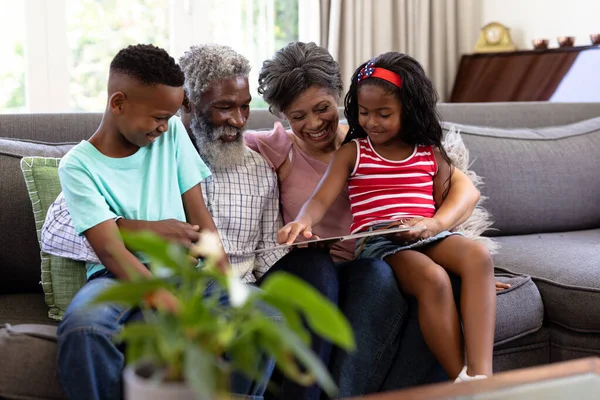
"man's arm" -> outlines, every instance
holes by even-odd
[[[257,245],[257,249],[261,249],[273,247],[279,245],[277,241],[277,232],[282,226],[277,178],[275,174],[265,166],[265,172],[268,176],[270,191],[264,205],[260,227],[261,231],[259,243]],[[281,258],[287,254],[288,250],[283,249],[266,252],[262,252],[256,255],[253,273],[257,279],[261,277]]]
[[[99,265],[101,262],[90,245],[85,236],[77,234],[70,214],[65,201],[63,194],[61,193],[49,208],[41,232],[41,249],[46,253],[57,256]]]

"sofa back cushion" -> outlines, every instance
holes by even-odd
[[[45,301],[49,308],[48,316],[55,320],[61,320],[69,304],[74,296],[86,282],[85,263],[70,259],[56,256],[46,253],[42,249],[41,254],[41,283],[45,296]],[[62,191],[58,171],[60,158],[48,157],[23,157],[21,161],[21,168],[31,202],[39,245],[42,246],[42,228],[50,207]]]
[[[0,294],[10,293],[41,292],[40,279],[40,248],[38,244],[32,207],[20,166],[21,157],[29,156],[62,157],[74,144],[70,143],[54,144],[0,138],[0,278]]]
[[[495,222],[488,235],[509,235],[580,230],[600,227],[600,205],[599,201],[600,187],[600,117],[567,125],[541,128],[508,129],[463,125],[444,122],[444,129],[448,130],[453,126],[458,129],[470,152],[473,170],[485,180],[481,193],[489,198],[485,204]]]

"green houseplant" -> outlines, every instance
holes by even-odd
[[[354,349],[354,337],[349,323],[337,308],[317,291],[296,277],[283,273],[275,273],[258,289],[242,283],[231,273],[222,274],[216,265],[223,252],[217,235],[202,232],[200,243],[191,251],[204,258],[200,265],[194,266],[190,261],[190,254],[183,246],[165,241],[150,232],[121,232],[126,246],[133,251],[145,253],[151,261],[150,267],[156,277],[151,279],[137,277],[110,287],[96,299],[96,303],[114,302],[142,308],[144,320],[127,324],[116,339],[126,345],[125,395],[130,400],[152,396],[187,399],[196,398],[206,400],[228,398],[229,379],[234,371],[252,378],[260,375],[260,361],[266,356],[275,359],[278,368],[290,378],[303,385],[317,383],[332,397],[337,389],[326,368],[310,349],[310,336],[303,322],[324,338],[347,350]],[[145,297],[158,290],[166,290],[173,294],[179,304],[177,312],[149,308],[144,301]],[[264,307],[275,308],[281,316],[277,321],[267,317],[263,311]],[[220,298],[226,292],[229,296],[229,304],[222,304]],[[209,294],[205,290],[207,285],[213,286]]]

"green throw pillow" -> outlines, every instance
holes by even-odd
[[[45,301],[49,308],[49,317],[56,320],[61,320],[68,305],[75,294],[86,282],[85,263],[48,254],[41,251],[41,277],[42,285],[45,296]],[[32,204],[38,239],[41,249],[41,230],[49,208],[61,191],[58,173],[59,158],[31,157],[24,157],[21,161],[21,168]]]

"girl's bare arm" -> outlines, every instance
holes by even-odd
[[[355,143],[349,143],[344,145],[334,154],[333,158],[328,167],[327,171],[313,194],[303,206],[295,220],[282,228],[278,233],[278,241],[281,243],[286,243],[290,244],[294,242],[297,236],[302,232],[307,239],[312,236],[312,226],[316,225],[320,221],[347,183],[348,178],[353,170],[356,160],[357,152]]]
[[[452,229],[464,222],[472,213],[480,198],[480,194],[471,181],[462,171],[450,165],[441,155],[439,149],[434,149],[438,168],[438,172],[434,178],[434,197],[437,207],[437,211],[434,218],[440,223],[442,230],[447,230]],[[446,190],[449,182],[450,187],[445,198],[443,196]]]

